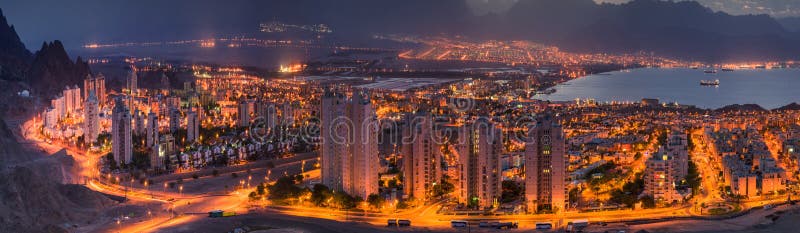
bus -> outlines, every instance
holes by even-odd
[[[567,232],[581,232],[589,225],[589,221],[586,219],[582,219],[578,220],[574,220],[570,222],[568,222],[566,229]]]
[[[397,220],[397,225],[402,227],[403,226],[411,226],[411,221],[406,219],[401,219]]]
[[[452,220],[451,223],[451,227],[454,228],[464,228],[468,227],[468,223],[467,221],[459,220]]]
[[[535,229],[540,230],[548,230],[553,228],[552,223],[548,222],[539,222],[535,224]]]

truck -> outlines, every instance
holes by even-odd
[[[214,210],[209,212],[208,211],[208,216],[212,218],[227,217],[235,216],[236,214],[235,212],[231,211]]]

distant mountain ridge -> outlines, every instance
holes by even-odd
[[[57,40],[49,43],[45,42],[39,51],[34,54],[30,53],[21,41],[13,26],[10,26],[0,10],[0,79],[8,81],[20,81],[26,83],[33,89],[34,93],[48,97],[55,95],[65,88],[68,85],[82,85],[82,81],[87,75],[91,73],[88,64],[79,57],[73,62],[70,58],[61,42]]]
[[[14,26],[9,25],[0,8],[0,79],[13,80],[19,80],[23,77],[31,58],[31,53],[27,50],[17,34]]]
[[[418,0],[389,1],[347,0],[336,1],[314,0],[282,0],[273,2],[272,7],[265,13],[271,16],[294,21],[323,22],[330,25],[341,35],[350,36],[380,33],[437,34],[465,35],[475,39],[531,40],[559,46],[569,51],[584,52],[606,52],[613,53],[647,51],[666,56],[711,61],[756,60],[800,58],[800,37],[797,33],[786,30],[779,22],[767,15],[750,15],[736,16],[710,10],[696,2],[688,1],[635,0],[624,4],[598,4],[591,0],[519,0],[508,12],[475,16],[463,0],[440,0],[436,1]]]

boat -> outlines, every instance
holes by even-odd
[[[735,70],[731,68],[730,68],[723,68],[722,71],[725,72],[731,72]]]
[[[704,73],[709,74],[717,73],[717,71],[715,70],[705,70]]]
[[[718,86],[720,84],[719,79],[717,79],[713,81],[706,80],[702,80],[700,81],[700,85],[705,86]]]

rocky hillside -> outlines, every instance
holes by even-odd
[[[90,190],[83,186],[59,183],[63,177],[60,171],[69,171],[73,169],[74,163],[70,157],[64,155],[56,156],[43,156],[37,153],[28,151],[17,142],[4,121],[0,118],[0,232],[66,232],[74,226],[82,226],[88,224],[98,217],[106,208],[116,203],[101,194]]]
[[[65,232],[74,225],[85,225],[97,217],[105,207],[112,206],[114,202],[102,195],[79,185],[65,185],[57,183],[27,167],[16,167],[0,173],[0,232]]]

